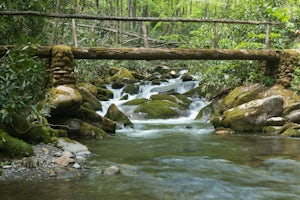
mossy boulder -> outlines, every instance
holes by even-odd
[[[118,108],[115,104],[111,104],[108,109],[106,115],[103,117],[105,117],[112,120],[122,124],[122,125],[126,126],[133,127],[133,124],[132,123],[126,115],[118,109]]]
[[[277,84],[276,84],[271,87],[259,93],[260,94],[256,97],[259,98],[264,98],[273,95],[281,95],[284,99],[284,108],[287,108],[300,102],[300,97],[295,91],[288,89],[287,90],[284,86]],[[296,108],[289,110],[295,110]],[[288,114],[287,112],[286,114]]]
[[[236,88],[227,95],[224,99],[223,104],[226,109],[229,109],[240,105],[256,99],[258,95],[264,88],[264,86],[259,84],[255,84],[248,86],[244,86],[238,87]]]
[[[184,82],[189,81],[193,81],[194,79],[192,75],[188,73],[184,73],[181,78],[182,81]]]
[[[90,90],[89,90],[84,87],[79,86],[78,89],[78,90],[80,93],[82,97],[83,103],[84,105],[84,103],[88,103],[88,107],[93,109],[94,110],[102,110],[102,106],[100,102],[96,96],[94,95],[97,95],[98,90],[97,88],[97,91],[94,91],[90,92]]]
[[[7,134],[4,130],[0,129],[0,157],[11,158],[19,158],[33,155],[34,153],[32,147],[27,143],[19,139],[13,137]]]
[[[97,96],[97,98],[101,101],[108,101],[108,100],[113,98],[113,94],[114,95],[112,91],[104,88],[98,88],[98,92],[96,96]]]
[[[300,126],[298,125],[291,127],[287,129],[280,134],[281,136],[294,137],[300,137]]]
[[[119,80],[120,81],[129,80],[133,80],[131,81],[136,82],[136,80],[132,74],[131,71],[125,68],[121,67],[110,67],[109,70],[109,74],[112,76],[108,79],[112,82]]]
[[[152,95],[150,96],[150,100],[164,100],[172,102],[176,104],[178,104],[186,108],[188,108],[188,107],[192,101],[188,99],[188,98],[183,95],[179,95],[163,94],[155,94],[157,95]]]
[[[81,83],[77,85],[78,90],[79,89],[83,88],[84,89],[93,95],[97,95],[98,91],[98,87],[97,87],[94,85],[90,83]]]
[[[123,93],[127,93],[131,95],[138,94],[139,90],[139,87],[137,85],[133,84],[127,84],[124,89],[123,92]]]
[[[102,139],[106,136],[106,132],[103,130],[97,127],[90,124],[79,119],[73,118],[68,118],[66,119],[62,119],[60,120],[60,124],[64,126],[61,127],[66,130],[69,134],[68,135],[72,137],[85,138]]]
[[[280,116],[283,111],[283,101],[284,101],[282,96],[276,95],[278,96],[271,96],[263,99],[259,99],[251,101],[228,110],[224,112],[223,117],[222,125],[225,127],[231,128],[236,131],[242,131],[249,132],[262,131],[263,127],[267,124],[267,120],[272,117]]]
[[[79,91],[76,89],[72,87],[65,85],[61,85],[56,87],[52,87],[50,90],[50,96],[49,100],[50,104],[54,106],[51,110],[50,116],[59,115],[67,116],[69,113],[73,113],[77,111],[81,105],[82,103],[82,97]]]
[[[22,140],[31,144],[36,144],[40,142],[48,143],[53,141],[56,133],[54,129],[51,128],[41,124],[32,124],[28,122],[26,118],[20,115],[16,115],[13,119],[11,123],[7,124],[1,124],[0,127],[1,127],[10,135],[14,137]]]
[[[108,133],[115,133],[116,129],[116,123],[113,121],[105,117],[103,117],[98,114],[93,110],[91,110],[82,106],[78,111],[75,116],[75,117],[95,126],[102,129]]]
[[[211,104],[208,105],[201,108],[197,115],[195,119],[198,120],[205,121],[205,122],[209,121],[209,120],[211,117]]]
[[[139,105],[149,101],[148,99],[144,98],[140,98],[136,99],[133,99],[123,104],[124,105],[128,106],[135,105]]]
[[[276,135],[280,134],[282,130],[282,126],[267,126],[263,127],[263,132],[267,134]]]
[[[146,119],[166,119],[179,117],[186,114],[185,112],[185,108],[175,103],[169,101],[163,100],[152,100],[154,101],[149,101],[142,104],[137,107],[134,111],[135,114],[141,116]]]

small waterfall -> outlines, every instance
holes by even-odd
[[[194,88],[199,86],[199,81],[192,81],[182,82],[180,78],[169,79],[168,82],[163,82],[159,85],[151,85],[151,82],[147,82],[143,85],[139,85],[139,90],[138,94],[132,95],[123,92],[124,88],[118,89],[112,89],[111,84],[106,87],[114,93],[113,98],[108,101],[102,101],[102,111],[96,112],[102,116],[106,114],[108,107],[112,104],[114,104],[123,112],[130,118],[136,106],[123,106],[124,103],[131,100],[139,98],[144,98],[149,99],[151,95],[160,94],[162,93],[173,92],[181,94],[185,93]],[[181,122],[189,121],[194,120],[201,108],[203,108],[208,102],[201,98],[192,98],[192,103],[190,104],[188,113],[191,113],[187,116],[179,118]],[[174,123],[178,122],[178,119],[172,119],[164,120],[158,119],[156,120],[145,120],[148,122],[152,122],[159,121],[165,123]],[[120,100],[123,95],[128,95],[127,100]],[[136,120],[133,120],[134,123],[140,123]],[[182,71],[181,74],[182,74],[186,71]]]

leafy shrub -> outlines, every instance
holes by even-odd
[[[2,122],[9,123],[16,114],[20,114],[24,116],[33,116],[35,112],[37,116],[44,106],[41,103],[37,104],[41,99],[45,97],[46,91],[47,72],[44,66],[41,61],[34,56],[37,48],[37,46],[30,44],[29,45],[16,49],[12,50],[8,50],[5,56],[1,58],[0,63],[0,121]]]

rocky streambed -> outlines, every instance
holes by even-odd
[[[33,146],[34,156],[14,160],[11,162],[2,162],[2,175],[0,176],[0,180],[42,180],[56,178],[67,178],[71,177],[80,176],[85,173],[88,168],[89,170],[89,163],[86,158],[88,157],[90,153],[87,148],[83,145],[75,141],[68,139],[64,139],[60,138],[57,146],[52,143],[46,144],[42,143]]]

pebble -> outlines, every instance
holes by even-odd
[[[88,161],[77,156],[70,152],[65,152],[60,148],[57,147],[53,144],[45,144],[41,143],[33,146],[34,152],[34,156],[28,157],[22,158],[24,159],[13,160],[11,164],[2,166],[2,175],[0,176],[0,180],[43,180],[69,177],[75,177],[79,175],[79,174],[83,174],[86,170],[90,168]],[[63,166],[59,165],[54,161],[64,156],[68,159],[68,164]]]

